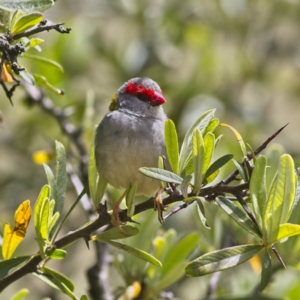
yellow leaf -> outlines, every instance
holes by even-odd
[[[233,127],[225,123],[221,123],[220,126],[226,127],[230,128],[233,133],[235,134],[236,138],[238,141],[240,145],[243,155],[246,156],[247,152],[246,151],[246,147],[242,137],[237,130]]]
[[[6,82],[10,83],[14,81],[13,80],[11,73],[10,75],[11,71],[11,66],[4,63],[2,67],[1,81]]]
[[[10,226],[7,222],[4,226],[2,253],[3,257],[5,260],[10,258],[19,244],[24,239],[29,222],[31,217],[31,213],[30,200],[25,200],[18,208],[15,213],[14,220],[15,218],[15,225],[12,230]]]

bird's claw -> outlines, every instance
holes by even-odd
[[[159,189],[155,196],[154,203],[154,210],[157,210],[158,212],[158,219],[161,224],[163,224],[165,223],[163,213],[165,211],[165,207],[162,201],[162,197],[161,195],[162,189]]]

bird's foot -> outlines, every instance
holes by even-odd
[[[162,201],[162,197],[161,194],[163,190],[163,188],[160,188],[157,192],[155,196],[154,203],[154,210],[157,210],[158,212],[158,219],[161,224],[164,224],[164,219],[163,212],[165,211],[165,207]]]
[[[124,225],[124,223],[122,223],[119,216],[119,212],[121,211],[120,206],[120,205],[126,194],[126,190],[124,193],[114,206],[112,211],[111,218],[111,223],[118,228],[119,231],[125,235],[126,235],[122,228],[121,229],[121,225]]]

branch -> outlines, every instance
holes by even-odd
[[[86,239],[91,236],[93,232],[107,225],[111,225],[111,215],[107,213],[106,209],[104,205],[100,205],[98,218],[94,220],[94,222],[88,224],[88,225],[76,230],[69,233],[57,240],[53,245],[53,247],[58,248],[65,248],[81,238]],[[32,273],[37,271],[39,265],[42,260],[42,258],[38,252],[36,255],[31,258],[29,262],[19,268],[0,280],[0,292],[2,291],[9,285],[27,274]],[[135,215],[150,209],[153,209],[154,205],[154,198],[151,198],[146,201],[135,206],[134,216]],[[166,206],[173,203],[184,200],[184,196],[176,193],[163,199],[163,204]],[[119,213],[120,221],[123,222],[132,221],[127,215],[127,210],[123,210]],[[222,188],[227,192],[232,188],[232,190],[237,190],[236,186],[228,187],[230,186],[215,186],[217,192],[221,192]],[[203,195],[204,195],[214,191],[213,187],[201,190]],[[240,189],[244,187],[244,185],[240,185]]]
[[[65,34],[69,34],[71,30],[71,28],[64,28],[62,25],[65,23],[60,23],[56,24],[46,25],[47,21],[48,20],[43,20],[38,26],[20,33],[13,36],[12,39],[13,40],[17,40],[24,37],[28,37],[35,34],[46,31],[55,30],[60,33]]]
[[[84,240],[88,240],[92,233],[106,225],[111,225],[111,216],[107,213],[105,205],[100,204],[98,213],[99,214],[98,218],[88,225],[67,234],[56,241],[52,246],[56,248],[65,248],[77,240],[83,238]],[[78,143],[78,134],[74,128],[69,126],[64,111],[60,109],[55,109],[50,99],[46,98],[37,88],[27,86],[26,90],[33,101],[39,105],[47,112],[55,117],[59,122],[63,130],[75,143],[81,151],[83,151],[81,142]],[[239,202],[241,202],[245,209],[242,195],[242,193],[249,188],[249,182],[244,183],[236,186],[228,186],[228,183],[235,178],[236,170],[226,179],[211,187],[203,188],[198,195],[210,199],[220,195],[229,193],[236,196]],[[0,292],[5,289],[8,285],[29,273],[37,272],[38,266],[42,260],[42,258],[38,252],[27,263],[0,280]],[[134,215],[138,214],[149,209],[153,209],[154,205],[154,198],[151,198],[146,201],[135,206]],[[163,205],[166,206],[170,204],[184,200],[184,196],[179,193],[174,193],[163,199]],[[284,127],[283,127],[263,143],[254,153],[257,154],[265,148],[271,140],[275,138]],[[123,210],[119,214],[120,220],[121,222],[132,221],[127,215],[127,210]],[[256,223],[255,217],[253,220],[252,212],[247,210],[248,206],[246,210],[254,223]],[[253,157],[251,156],[246,159],[250,159]],[[189,196],[193,196],[191,193]]]
[[[261,145],[254,151],[255,156],[256,155],[258,154],[268,146],[268,145],[288,124],[286,124],[278,130],[272,135]],[[239,173],[238,170],[233,171],[228,177],[220,182],[220,184],[228,184],[234,180]],[[250,160],[253,158],[251,153],[247,153],[247,156],[241,164],[242,166],[246,160]]]

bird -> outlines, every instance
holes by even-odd
[[[160,181],[146,176],[139,172],[139,168],[144,167],[157,167],[159,156],[167,158],[164,136],[164,127],[167,117],[162,106],[166,101],[158,84],[150,78],[141,78],[137,77],[129,80],[120,87],[113,98],[109,107],[109,111],[102,120],[96,130],[95,139],[95,160],[98,173],[111,185],[119,189],[125,189],[125,191],[116,203],[113,208],[111,219],[111,223],[116,226],[122,231],[119,217],[120,205],[130,187],[137,183],[136,195],[154,196],[154,207],[158,212],[158,219],[163,222],[162,212],[164,209],[162,202],[161,193],[163,189]]]

